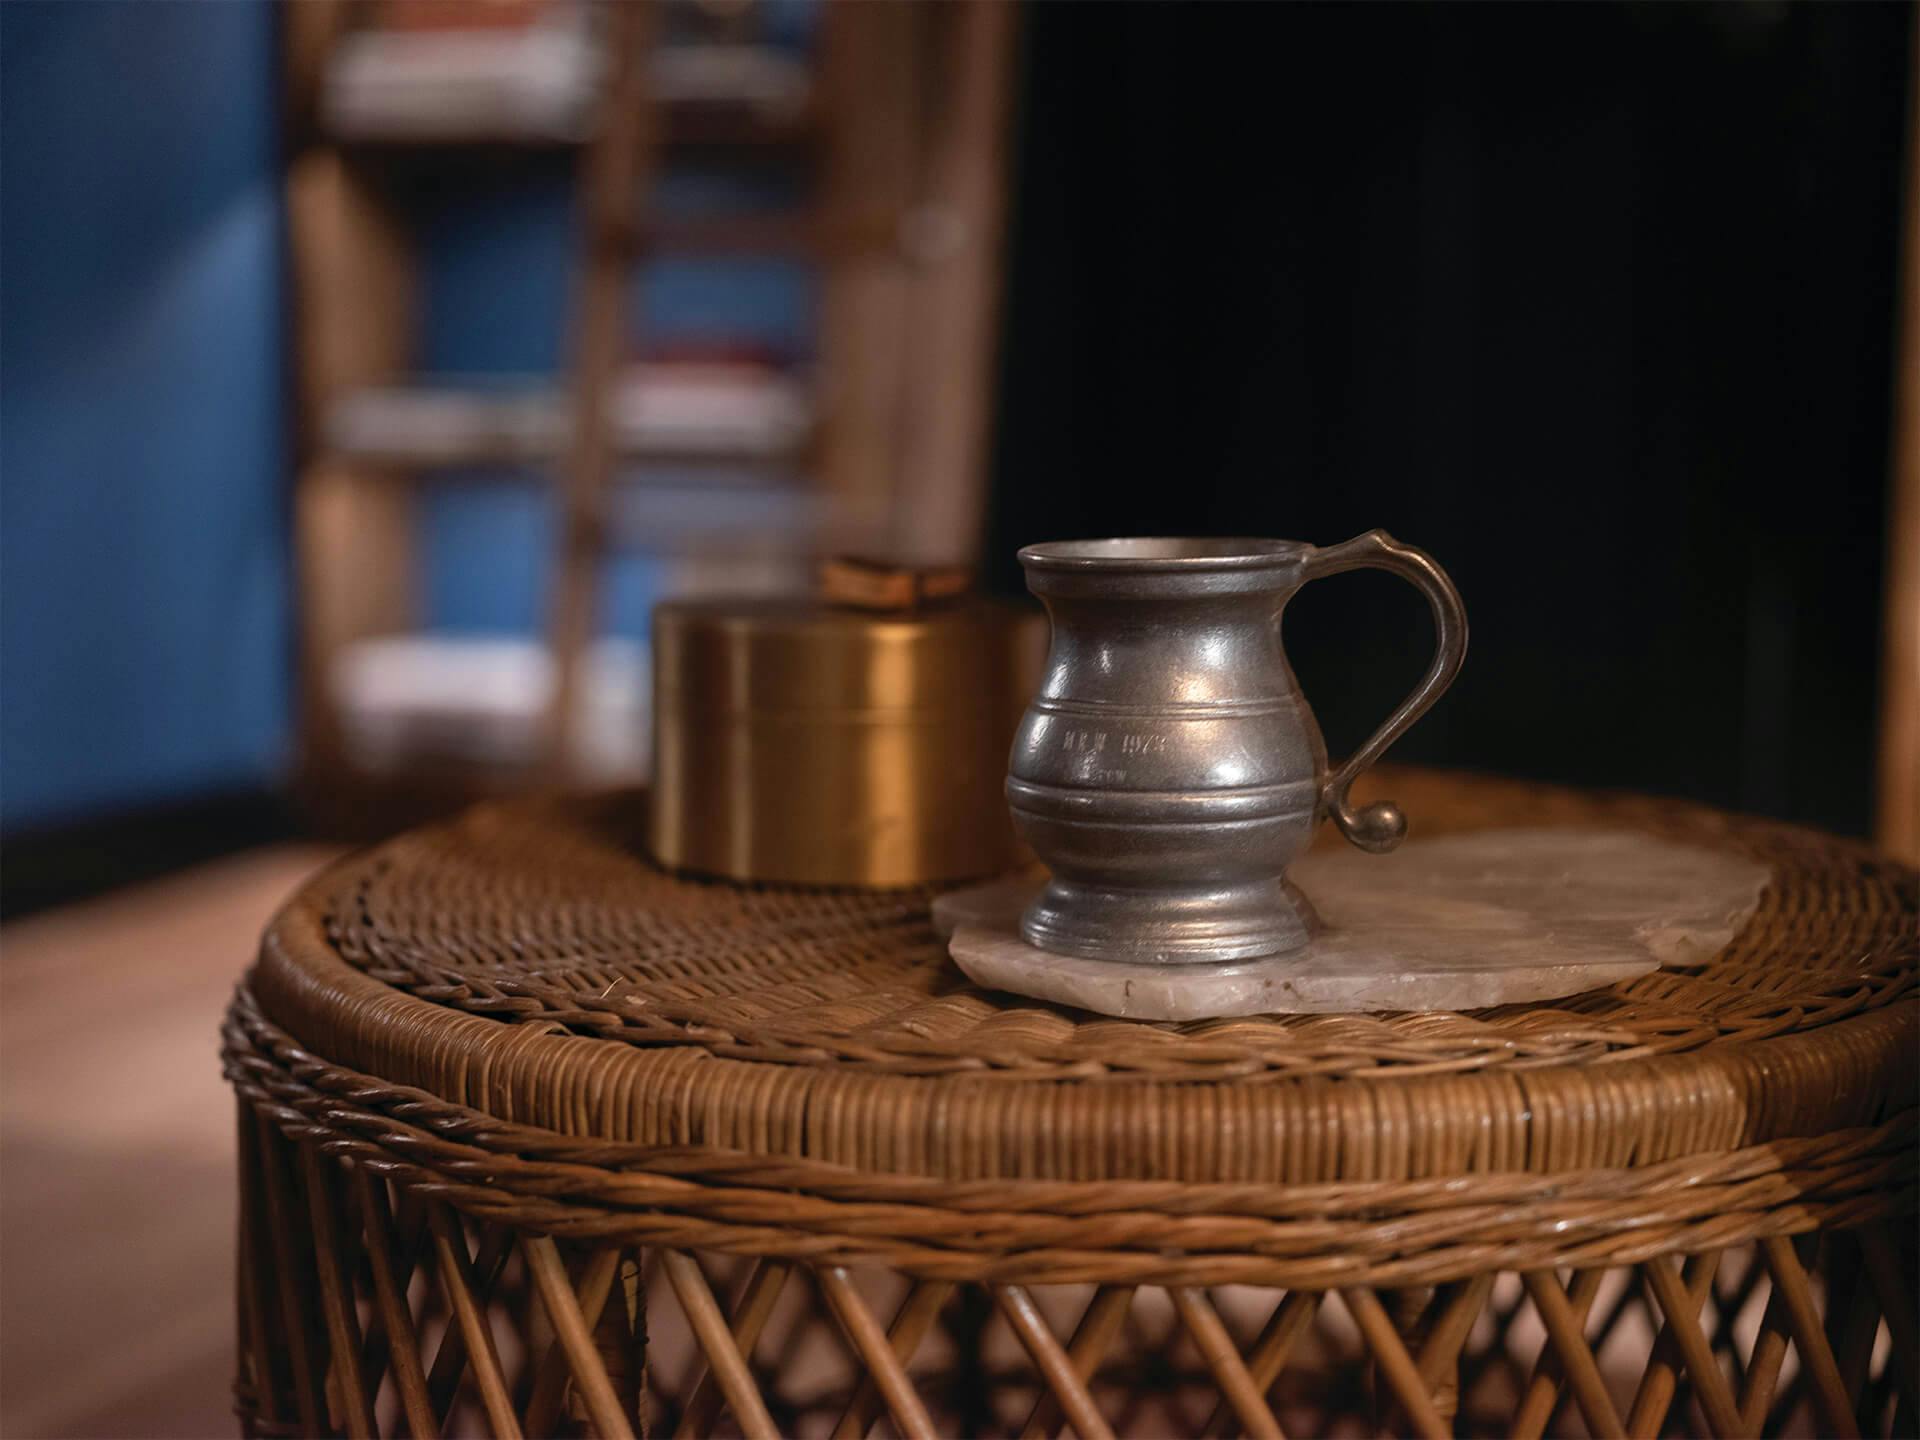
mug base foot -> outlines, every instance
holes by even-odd
[[[1051,879],[1020,920],[1020,933],[1029,945],[1056,954],[1134,964],[1222,963],[1282,954],[1304,947],[1320,927],[1309,900],[1282,875],[1242,884],[1178,891],[1139,892]]]

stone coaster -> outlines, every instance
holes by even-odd
[[[1019,936],[1019,916],[1043,882],[1028,874],[944,895],[934,902],[934,920],[960,969],[981,986],[1124,1018],[1178,1021],[1251,1014],[1474,1009],[1563,997],[1636,977],[1662,966],[1702,963],[1724,947],[1755,908],[1769,876],[1767,867],[1745,857],[1631,832],[1510,828],[1410,842],[1389,856],[1368,856],[1352,850],[1317,852],[1296,863],[1288,873],[1319,912],[1323,930],[1303,948],[1277,956],[1223,964],[1132,964],[1059,956],[1030,946]]]

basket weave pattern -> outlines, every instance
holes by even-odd
[[[1756,915],[1719,957],[1562,1003],[1461,1015],[1266,1018],[1171,1026],[1089,1019],[976,990],[946,964],[921,894],[756,890],[673,879],[636,857],[626,801],[489,808],[347,861],[305,890],[276,922],[223,1030],[226,1069],[243,1101],[242,1414],[255,1433],[486,1424],[497,1434],[567,1427],[860,1434],[884,1412],[901,1433],[1207,1430],[1507,1430],[1536,1434],[1577,1412],[1592,1433],[1757,1433],[1766,1423],[1884,1432],[1913,1417],[1916,1020],[1915,876],[1857,846],[1694,808],[1400,772],[1389,783],[1434,833],[1496,824],[1629,826],[1761,857],[1775,876]],[[767,1353],[782,1328],[827,1330],[846,1369],[838,1385],[799,1396]],[[1600,1366],[1622,1317],[1645,1314],[1659,1337],[1626,1382]],[[993,1353],[997,1334],[1015,1362],[961,1384],[952,1376]],[[675,1377],[663,1326],[695,1341]],[[503,1322],[525,1354],[487,1355]],[[1366,1383],[1314,1390],[1307,1376],[1356,1374]],[[732,1269],[730,1319],[709,1278]]]
[[[637,838],[620,823],[641,812],[639,801],[615,799],[596,814],[556,809],[503,821],[497,811],[404,839],[341,875],[326,901],[327,936],[340,955],[384,983],[445,1006],[508,1021],[549,1020],[573,1030],[640,1045],[695,1045],[729,1058],[815,1066],[833,1062],[901,1075],[988,1072],[1020,1078],[1130,1074],[1193,1080],[1277,1074],[1449,1073],[1683,1052],[1723,1037],[1748,1039],[1811,1029],[1914,993],[1912,876],[1870,854],[1784,826],[1734,820],[1694,807],[1632,799],[1596,800],[1533,787],[1476,782],[1473,808],[1453,803],[1461,784],[1401,773],[1387,781],[1439,834],[1499,824],[1583,824],[1645,829],[1680,841],[1733,847],[1774,868],[1777,878],[1743,935],[1710,965],[1692,973],[1661,972],[1563,1005],[1515,1007],[1478,1016],[1289,1016],[1154,1026],[1070,1014],[979,992],[948,964],[920,892],[831,892],[705,884],[673,878],[639,861]]]

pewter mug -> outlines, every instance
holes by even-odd
[[[1018,551],[1031,590],[1049,610],[1053,634],[1044,679],[1015,736],[1006,791],[1016,826],[1053,875],[1021,921],[1027,942],[1056,953],[1133,962],[1225,962],[1281,953],[1305,945],[1316,925],[1310,906],[1284,875],[1325,815],[1363,851],[1391,851],[1406,834],[1406,818],[1391,802],[1353,808],[1350,786],[1449,687],[1465,656],[1468,623],[1459,596],[1442,569],[1426,554],[1376,529],[1335,547],[1263,539],[1107,539],[1030,545]],[[1431,603],[1437,634],[1436,654],[1422,680],[1382,727],[1341,766],[1330,773],[1324,742],[1283,651],[1280,617],[1289,598],[1310,580],[1359,568],[1385,569],[1414,583]]]

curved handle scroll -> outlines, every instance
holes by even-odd
[[[1356,779],[1388,749],[1450,686],[1465,657],[1469,630],[1462,600],[1447,575],[1429,555],[1376,529],[1343,543],[1315,550],[1306,560],[1303,582],[1359,568],[1384,569],[1413,583],[1429,600],[1436,626],[1436,653],[1422,680],[1381,727],[1324,782],[1320,800],[1344,836],[1362,850],[1381,854],[1395,848],[1406,835],[1406,816],[1392,802],[1378,802],[1356,812],[1349,800],[1349,790]]]

